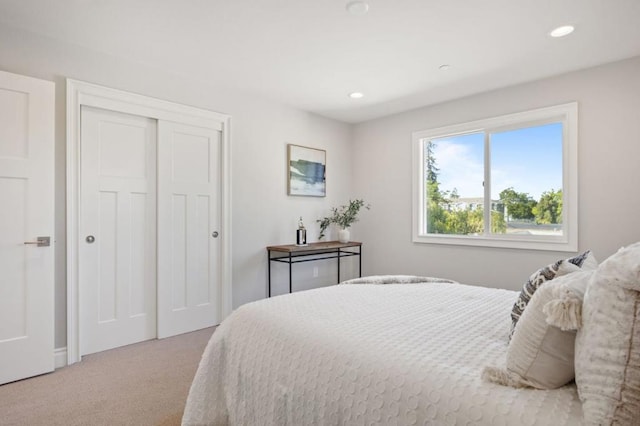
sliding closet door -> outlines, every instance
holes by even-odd
[[[220,230],[220,158],[221,130],[197,127],[160,120],[158,127],[158,337],[162,338],[219,324],[219,283],[220,251],[218,234]]]
[[[81,203],[79,259],[80,327],[80,354],[84,355],[149,339],[156,338],[156,120],[148,118],[83,106],[81,114]]]

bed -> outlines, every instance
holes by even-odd
[[[398,276],[355,280],[344,284],[271,298],[242,306],[224,321],[214,333],[205,351],[191,388],[183,418],[183,425],[533,425],[581,425],[582,410],[574,382],[553,390],[517,389],[484,381],[480,375],[486,366],[504,364],[511,324],[509,314],[519,292],[466,285],[445,280]]]

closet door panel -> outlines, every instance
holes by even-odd
[[[158,337],[166,337],[219,324],[219,263],[220,251],[218,241],[214,236],[219,229],[220,210],[219,197],[220,188],[219,163],[221,131],[165,121],[160,121],[158,139],[158,266]]]
[[[81,130],[81,235],[79,255],[81,356],[154,338],[156,334],[156,122],[149,118],[96,108],[83,107]]]

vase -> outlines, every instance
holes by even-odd
[[[350,233],[349,229],[340,229],[338,233],[339,242],[342,243],[349,243]]]

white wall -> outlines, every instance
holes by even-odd
[[[294,243],[297,218],[303,216],[308,228],[309,242],[317,239],[316,219],[327,213],[330,207],[345,203],[351,197],[361,197],[372,204],[352,230],[352,238],[364,242],[363,270],[365,274],[396,273],[443,276],[469,283],[518,289],[531,271],[566,254],[533,251],[421,245],[411,243],[411,132],[417,130],[578,100],[580,107],[580,249],[592,248],[601,260],[623,245],[640,239],[640,227],[636,220],[640,205],[637,188],[640,183],[640,58],[488,93],[353,126],[343,124],[260,98],[224,89],[223,82],[195,81],[187,76],[170,75],[163,71],[5,27],[0,27],[0,69],[56,82],[56,317],[56,347],[66,346],[65,174],[65,81],[67,77],[230,114],[232,118],[232,216],[233,307],[265,297],[267,280],[266,245]],[[290,197],[286,195],[286,147],[287,142],[327,149],[327,198]],[[335,264],[327,261],[319,264],[320,278],[311,279],[311,264],[297,265],[295,276],[303,289],[318,286],[335,280]],[[286,289],[286,272],[275,271],[274,294]],[[346,275],[355,270],[346,266]]]
[[[56,268],[55,289],[55,344],[57,348],[66,346],[65,165],[66,151],[65,102],[67,77],[229,114],[232,118],[232,243],[233,303],[234,307],[266,296],[267,268],[265,247],[269,245],[294,243],[298,217],[303,216],[309,228],[309,241],[315,240],[317,235],[316,219],[326,214],[331,206],[343,203],[351,196],[351,173],[350,126],[260,98],[226,90],[221,82],[195,81],[187,76],[171,75],[138,63],[130,62],[6,27],[0,27],[0,70],[55,81],[56,89],[55,186],[56,190],[55,245]],[[327,150],[327,198],[292,197],[286,196],[286,146],[288,142]],[[331,279],[333,269],[327,264],[319,264],[320,278],[313,280],[308,269],[302,268],[297,274],[307,288],[324,284],[327,278]],[[203,54],[214,54],[216,50],[212,49]]]
[[[371,213],[363,216],[358,229],[367,245],[364,267],[367,274],[398,273],[440,276],[471,284],[519,289],[532,271],[557,259],[567,257],[566,253],[418,244],[411,243],[411,132],[574,101],[579,102],[579,246],[581,250],[592,249],[599,260],[604,260],[621,246],[640,240],[640,225],[638,221],[640,174],[640,57],[629,60],[477,95],[360,124],[354,127],[354,190],[372,203]]]

